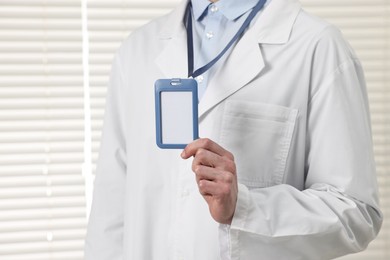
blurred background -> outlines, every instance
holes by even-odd
[[[0,0],[0,260],[83,260],[84,237],[91,200],[92,187],[101,131],[107,81],[113,55],[123,39],[127,37],[131,31],[158,16],[168,13],[180,0]],[[378,178],[385,221],[379,237],[362,253],[342,258],[351,260],[374,259],[382,260],[390,259],[390,61],[390,0],[301,0],[304,9],[320,16],[339,27],[355,49],[365,68],[371,109]]]

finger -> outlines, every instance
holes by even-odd
[[[219,194],[221,194],[221,185],[215,182],[208,180],[200,180],[198,185],[199,191],[203,196],[215,196]]]
[[[201,187],[205,185],[210,188],[214,189],[210,191],[208,190],[203,190],[207,193],[211,195],[225,195],[230,192],[230,187],[234,186],[234,177],[231,173],[219,171],[215,172],[215,169],[209,168],[204,166],[199,175],[199,177],[197,174],[197,182],[200,189],[201,189]],[[212,186],[210,182],[214,184]]]
[[[208,166],[209,167],[233,173],[237,172],[236,171],[236,167],[235,162],[225,157],[222,157],[218,155],[207,150],[201,149],[200,149],[195,156],[193,161],[192,164],[192,169],[194,172],[198,165]]]
[[[213,168],[220,165],[222,163],[221,160],[221,158],[223,158],[218,155],[207,150],[200,148],[194,156],[194,159],[192,163],[192,170],[194,171],[197,166],[200,165],[211,167]]]
[[[186,146],[181,155],[183,159],[186,159],[190,157],[195,155],[200,148],[204,149],[217,154],[221,156],[226,157],[232,160],[234,159],[232,154],[219,145],[213,141],[207,138],[200,138],[202,139],[198,139],[191,143]]]
[[[216,168],[211,168],[206,166],[198,165],[195,169],[194,171],[196,178],[197,183],[199,184],[199,181],[202,180],[207,180],[216,182],[220,182],[224,180],[223,175],[224,174],[220,171],[215,169]]]

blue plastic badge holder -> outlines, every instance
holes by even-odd
[[[198,133],[198,105],[197,82],[193,79],[160,79],[155,82],[155,103],[156,125],[156,140],[158,147],[165,149],[182,149],[191,142],[199,138]]]

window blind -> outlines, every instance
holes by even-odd
[[[386,219],[378,239],[373,242],[365,252],[346,257],[342,259],[374,259],[381,260],[390,259],[390,140],[390,38],[390,0],[301,0],[304,9],[325,19],[339,27],[356,51],[364,66],[367,80],[372,120],[377,168],[381,197],[381,203]],[[177,4],[179,0],[151,0],[147,1],[135,0],[120,1],[116,0],[88,0],[90,41],[91,90],[93,133],[93,157],[96,161],[104,110],[104,102],[109,71],[113,55],[120,43],[131,31],[152,19],[167,12]]]
[[[135,29],[147,23],[152,19],[163,15],[169,12],[180,0],[103,0],[88,0],[88,24],[90,51],[89,56],[90,76],[91,118],[92,125],[93,171],[96,167],[96,161],[98,156],[105,103],[105,97],[110,69],[113,56],[123,40]]]
[[[84,180],[82,176],[84,126],[83,117],[83,88],[81,44],[82,40],[80,0],[0,0],[0,260],[83,260],[83,244],[86,223],[85,212]]]

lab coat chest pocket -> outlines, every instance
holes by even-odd
[[[282,183],[285,171],[287,159],[295,126],[295,122],[298,114],[298,110],[285,107],[255,102],[228,100],[225,105],[221,130],[220,142],[223,147],[233,153],[236,164],[238,181],[250,188],[268,187]]]

